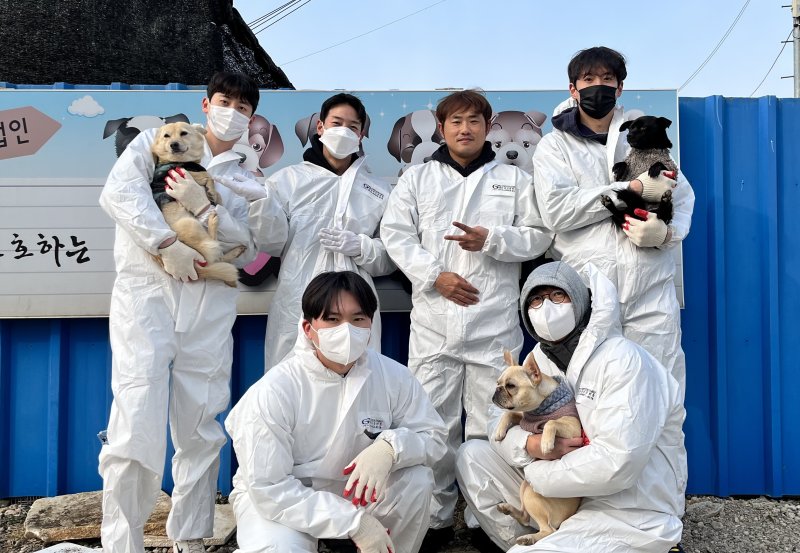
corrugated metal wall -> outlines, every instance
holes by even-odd
[[[690,469],[689,493],[721,495],[800,495],[800,447],[793,421],[799,420],[800,358],[790,350],[792,341],[800,339],[800,255],[800,237],[791,221],[800,201],[800,172],[796,161],[800,146],[800,100],[768,98],[755,99],[684,98],[679,101],[682,169],[693,184],[697,198],[692,231],[684,246],[686,308],[683,312],[683,342],[687,357],[687,420],[685,426]],[[105,427],[110,403],[110,353],[106,319],[62,319],[54,320],[0,320],[0,497],[62,494],[102,488],[96,468],[100,445],[95,435]],[[240,317],[234,329],[236,343],[232,386],[234,401],[262,374],[265,317]],[[408,313],[384,314],[383,352],[401,361],[407,358]],[[227,494],[235,464],[229,443],[223,452],[220,488]],[[164,488],[172,488],[168,469]]]

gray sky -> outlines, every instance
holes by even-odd
[[[479,87],[487,90],[562,89],[567,88],[566,65],[575,52],[587,46],[604,45],[621,51],[628,59],[627,89],[679,89],[715,49],[747,1],[743,0],[679,0],[652,2],[645,0],[578,1],[558,0],[313,0],[257,34],[261,44],[298,89],[421,90],[449,87]],[[775,66],[755,95],[793,96],[793,80],[779,78],[793,74],[793,45],[789,43],[778,58],[782,42],[792,30],[791,9],[780,7],[792,0],[751,0],[724,42],[695,78],[678,91],[680,96],[710,96],[749,97],[775,61]],[[234,6],[248,23],[277,8],[289,0],[234,0]]]

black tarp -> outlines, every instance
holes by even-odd
[[[294,88],[283,72],[260,46],[255,36],[232,5],[232,0],[55,0],[0,0],[0,81],[19,84],[51,84],[55,82],[78,84],[104,84],[114,82],[133,84],[155,84],[180,83],[188,85],[205,85],[215,70],[241,71],[255,79],[261,88]]]

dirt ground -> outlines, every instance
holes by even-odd
[[[705,496],[690,496],[687,500],[686,514],[684,520],[683,545],[686,553],[800,553],[800,499],[773,499],[764,497],[748,498],[720,498]],[[32,553],[43,549],[46,545],[37,539],[24,537],[24,521],[33,500],[14,501],[0,500],[0,553]],[[443,553],[483,553],[470,543],[471,533],[464,526],[462,516],[464,501],[460,501],[457,511],[455,539]],[[209,553],[233,553],[236,548],[235,536],[225,545],[209,549]],[[72,542],[89,548],[100,548],[99,539]],[[169,549],[150,549],[147,553],[170,553]]]

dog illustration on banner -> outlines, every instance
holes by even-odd
[[[252,173],[259,180],[263,180],[264,176],[262,169],[266,169],[279,161],[285,150],[279,128],[261,115],[254,115],[250,122],[248,130],[233,147],[233,151],[243,156],[240,165]],[[281,264],[280,259],[259,251],[255,260],[243,268],[239,270],[239,280],[242,284],[252,287],[260,286],[270,276],[277,276]]]
[[[260,115],[254,115],[250,122],[248,130],[233,147],[233,151],[243,156],[241,165],[258,177],[265,177],[261,170],[270,167],[279,161],[284,152],[284,144],[280,133],[277,127],[264,117]]]
[[[171,116],[165,117],[150,115],[141,115],[116,119],[107,121],[104,129],[103,140],[115,134],[115,148],[116,156],[119,157],[131,141],[142,131],[148,129],[161,127],[166,124],[179,122],[188,123],[190,122],[187,116],[183,113],[179,113]]]
[[[398,175],[400,175],[411,166],[427,162],[431,156],[444,142],[443,136],[439,132],[434,110],[419,110],[410,113],[398,119],[395,123],[387,145],[388,151],[395,159],[403,164]]]
[[[544,113],[533,110],[528,112],[516,111],[503,111],[493,114],[487,138],[496,154],[496,162],[514,165],[529,173],[533,172],[533,155],[536,147],[542,137],[542,127],[547,117]]]

